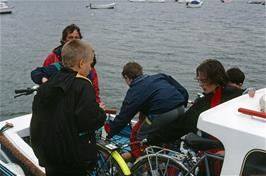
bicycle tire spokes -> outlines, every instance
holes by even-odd
[[[134,166],[133,167],[135,168],[132,168],[132,175],[135,176],[143,176],[141,175],[148,176],[185,176],[187,173],[187,171],[183,169],[180,165],[176,164],[176,162],[170,158],[160,155],[158,156],[151,156],[148,158],[147,156],[146,158],[142,160]]]

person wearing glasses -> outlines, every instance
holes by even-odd
[[[60,42],[61,44],[55,48],[53,50],[47,57],[44,61],[43,66],[44,67],[38,67],[31,72],[31,78],[33,82],[39,85],[40,85],[48,80],[52,75],[56,73],[61,69],[63,65],[62,64],[61,52],[63,47],[65,43],[75,39],[82,39],[82,35],[78,26],[74,24],[70,24],[64,28],[62,32],[62,36]],[[99,81],[97,72],[95,68],[96,60],[96,55],[94,55],[93,62],[91,66],[92,67],[90,72],[88,76],[87,76],[92,82],[95,91],[96,97],[96,103],[101,103],[103,107],[104,105],[100,97]]]
[[[192,132],[197,133],[197,123],[199,116],[202,112],[207,110],[227,101],[243,94],[243,90],[232,86],[228,84],[229,80],[225,70],[222,64],[218,60],[214,59],[206,59],[197,67],[196,72],[196,80],[198,81],[199,87],[202,89],[204,97],[203,95],[195,100],[193,105],[182,115],[173,122],[166,125],[158,131],[155,132],[149,135],[147,139],[149,144],[153,145],[157,145],[163,143],[173,142],[180,138],[186,134]],[[214,175],[219,175],[221,169],[221,165],[217,166],[212,172]],[[210,137],[207,133],[202,136]]]
[[[225,70],[222,64],[218,60],[214,59],[206,59],[197,67],[196,72],[196,79],[199,85],[202,90],[204,96],[197,98],[189,109],[174,122],[176,123],[166,124],[167,128],[163,128],[159,131],[148,136],[148,141],[152,144],[156,144],[175,141],[184,135],[190,132],[197,132],[197,123],[200,113],[238,96],[242,95],[243,90],[233,87],[228,84],[229,80]]]

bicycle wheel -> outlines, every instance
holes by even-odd
[[[133,166],[131,170],[132,174],[132,176],[182,176],[189,175],[187,169],[178,162],[173,159],[169,156],[165,155],[146,155],[136,162]]]
[[[117,159],[113,158],[111,152],[106,149],[101,145],[97,144],[97,154],[98,158],[97,165],[94,171],[92,171],[87,175],[92,176],[123,176],[128,174],[124,174],[120,166],[116,160]]]

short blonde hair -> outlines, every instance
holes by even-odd
[[[63,45],[61,56],[62,54],[62,61],[64,66],[67,67],[71,68],[78,65],[81,59],[88,60],[86,59],[91,59],[92,61],[94,54],[94,52],[92,48],[89,43],[86,42],[78,39],[67,42],[64,46]]]

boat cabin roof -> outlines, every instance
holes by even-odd
[[[266,119],[259,117],[251,115],[244,114],[238,111],[239,108],[243,108],[248,109],[254,111],[260,111],[260,104],[259,102],[261,97],[266,94],[266,88],[263,89],[257,90],[255,95],[253,98],[246,94],[241,96],[219,105],[202,113],[201,114],[198,121],[198,129],[208,133],[217,138],[223,143],[225,151],[224,163],[221,175],[240,175],[241,171],[241,163],[243,163],[248,154],[254,150],[258,150],[266,154]],[[263,116],[266,114],[261,112]]]

